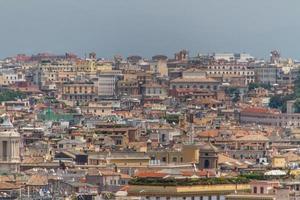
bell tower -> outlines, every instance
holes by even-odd
[[[201,169],[217,169],[218,165],[218,149],[209,142],[201,146],[200,145],[199,154],[199,159],[198,168]]]
[[[15,172],[19,171],[20,163],[20,135],[14,128],[12,123],[7,115],[2,115],[0,119],[1,119],[0,123],[0,165],[1,171],[4,171]]]

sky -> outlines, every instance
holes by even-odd
[[[182,49],[188,49],[193,56],[198,53],[227,52],[247,52],[259,58],[269,57],[269,52],[274,49],[278,49],[284,57],[300,58],[300,47],[298,43],[300,36],[300,14],[299,10],[300,0],[169,0],[0,0],[0,58],[15,55],[19,53],[34,54],[40,52],[46,52],[60,54],[67,52],[72,52],[82,56],[90,52],[96,52],[98,57],[112,58],[116,53],[124,56],[133,55],[140,55],[144,57],[150,57],[157,54],[164,54],[172,57],[174,53]]]

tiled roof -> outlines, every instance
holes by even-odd
[[[241,141],[269,141],[269,138],[266,137],[262,135],[258,134],[252,134],[254,135],[250,134],[252,135],[246,135],[242,137],[236,139],[236,140]]]
[[[279,112],[278,110],[265,108],[257,107],[246,107],[248,108],[243,108],[245,109],[241,110],[241,112],[250,113],[270,113],[274,114]]]
[[[0,190],[6,190],[17,189],[21,187],[16,184],[5,182],[0,182]]]
[[[196,82],[211,83],[218,83],[220,82],[215,79],[211,78],[198,77],[200,78],[178,78],[171,81],[169,82],[174,83],[183,83]]]
[[[155,171],[140,171],[142,172],[138,172],[134,175],[137,177],[142,178],[162,178],[168,175],[167,173],[163,173]]]
[[[219,135],[219,131],[215,129],[211,130],[209,130],[201,131],[197,133],[197,136],[202,137],[217,137]]]
[[[48,185],[48,180],[46,176],[37,175],[33,175],[28,179],[27,184],[27,185],[32,186],[43,186]]]

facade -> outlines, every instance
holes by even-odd
[[[163,185],[159,186],[137,185],[130,185],[128,191],[128,196],[140,196],[142,200],[173,200],[214,200],[226,200],[225,195],[232,193],[236,190],[236,191],[241,192],[249,190],[250,188],[249,184],[245,184],[231,185],[206,185],[184,186],[165,186]]]
[[[76,102],[83,103],[87,103],[91,101],[94,101],[97,96],[97,88],[94,84],[93,82],[67,82],[62,84],[61,92],[62,100],[71,101],[69,102],[78,103]]]
[[[279,70],[277,66],[273,65],[270,65],[268,66],[257,67],[253,70],[255,70],[256,77],[256,81],[260,83],[272,84],[276,84],[277,82]]]
[[[199,157],[199,161],[198,165],[199,169],[217,169],[218,163],[218,149],[209,142],[209,143],[206,144],[200,147]]]
[[[120,108],[120,102],[116,101],[99,101],[97,102],[89,102],[87,106],[82,106],[81,109],[82,113],[87,115],[104,116],[109,116],[114,114],[113,111],[118,108]]]
[[[298,113],[281,113],[278,111],[274,111],[263,108],[246,108],[240,111],[239,120],[242,123],[254,124],[258,124],[271,126],[282,127],[300,127],[300,114]]]
[[[37,67],[34,73],[34,83],[38,85],[39,85],[40,89],[42,89],[47,87],[52,84],[57,82],[59,80],[59,76],[60,76],[65,73],[68,80],[74,79],[75,77],[76,67],[70,63],[68,62],[56,62],[44,61],[38,66]]]
[[[7,116],[2,116],[3,123],[1,124],[0,129],[0,163],[1,171],[6,172],[18,172],[20,167],[20,147],[21,143],[20,138],[20,134],[14,129],[12,124]]]
[[[123,96],[138,96],[140,93],[140,89],[139,84],[137,80],[120,80],[122,81],[118,81],[117,85],[118,95]]]
[[[19,82],[24,82],[25,80],[25,75],[23,71],[14,69],[1,69],[0,72],[0,84],[3,85],[11,85],[15,84]]]
[[[157,84],[153,83],[151,84],[146,84],[142,86],[142,93],[144,97],[156,97],[164,99],[165,98],[169,95],[168,94],[167,88],[162,85]]]
[[[101,71],[101,72],[97,74],[98,81],[97,82],[98,92],[98,96],[104,97],[107,96],[109,97],[116,96],[116,89],[118,77],[120,75],[120,71],[114,70],[116,71]]]
[[[217,91],[220,87],[220,82],[214,79],[210,78],[204,78],[200,77],[198,78],[178,78],[170,81],[170,91],[174,90],[178,88],[182,89],[185,88],[190,89],[188,88],[201,89],[206,89],[210,91]]]
[[[245,65],[239,65],[241,64],[233,65],[229,64],[227,65],[209,65],[207,68],[207,75],[235,75],[244,76],[245,78],[245,83],[246,85],[255,81],[255,71],[254,71],[250,69]]]

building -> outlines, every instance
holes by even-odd
[[[20,139],[20,135],[14,128],[8,117],[9,116],[3,115],[5,116],[1,116],[2,122],[0,126],[0,163],[1,171],[6,172],[18,172],[20,167],[20,147],[21,143]]]
[[[168,96],[168,92],[166,87],[162,85],[155,83],[147,83],[149,84],[144,84],[142,87],[142,93],[144,97],[144,98],[151,97],[157,97],[163,99],[167,97]]]
[[[270,84],[276,84],[277,82],[278,77],[278,73],[279,71],[277,66],[273,65],[270,65],[266,66],[262,66],[256,67],[254,68],[256,77],[256,82]]]
[[[15,69],[1,69],[0,72],[0,84],[3,85],[12,85],[20,82],[24,82],[25,80],[25,73],[23,71]]]
[[[215,79],[203,77],[195,78],[186,78],[182,77],[184,78],[177,78],[173,80],[170,81],[170,91],[172,94],[172,91],[177,89],[177,88],[181,89],[185,88],[190,89],[188,88],[199,89],[205,89],[209,91],[215,91],[219,90],[221,83]]]
[[[248,107],[250,108],[245,108],[241,110],[239,116],[239,120],[241,123],[254,124],[266,125],[270,126],[283,127],[300,127],[300,114],[298,113],[282,113],[277,110],[274,110],[265,108],[253,107]]]
[[[138,96],[140,93],[140,89],[139,84],[137,80],[120,80],[122,81],[118,81],[117,86],[118,91],[118,95],[123,96]]]
[[[111,97],[116,96],[117,92],[116,88],[117,84],[118,77],[120,76],[121,72],[117,70],[112,70],[114,71],[102,71],[97,74],[98,81],[96,82],[98,90],[97,89],[98,95],[98,96],[103,97]]]
[[[217,64],[215,65],[209,65],[207,68],[207,75],[235,75],[244,76],[245,78],[245,85],[247,85],[255,81],[255,71],[251,69],[248,69],[247,65],[241,64]]]
[[[204,145],[200,146],[199,153],[199,161],[198,165],[199,169],[217,169],[218,163],[218,149],[209,142]]]
[[[250,187],[249,183],[229,184],[215,184],[212,182],[209,184],[202,183],[189,185],[190,179],[193,179],[195,181],[200,179],[196,172],[189,177],[181,175],[164,173],[155,173],[146,173],[146,176],[143,178],[138,178],[134,183],[129,185],[127,192],[129,197],[134,196],[139,196],[143,200],[159,200],[157,199],[166,200],[185,200],[183,199],[190,200],[217,200],[215,199],[225,200],[225,196],[232,193],[237,192],[244,192],[249,191]],[[173,183],[175,182],[175,184],[168,184],[168,177],[172,177]],[[153,179],[156,184],[149,184]],[[150,181],[146,182],[148,178]],[[217,180],[218,178],[214,179]]]
[[[61,92],[61,96],[62,100],[69,101],[73,103],[74,105],[77,103],[87,103],[91,101],[95,101],[95,100],[97,96],[97,88],[94,84],[93,82],[81,82],[77,81],[79,82],[67,82],[62,84]]]

